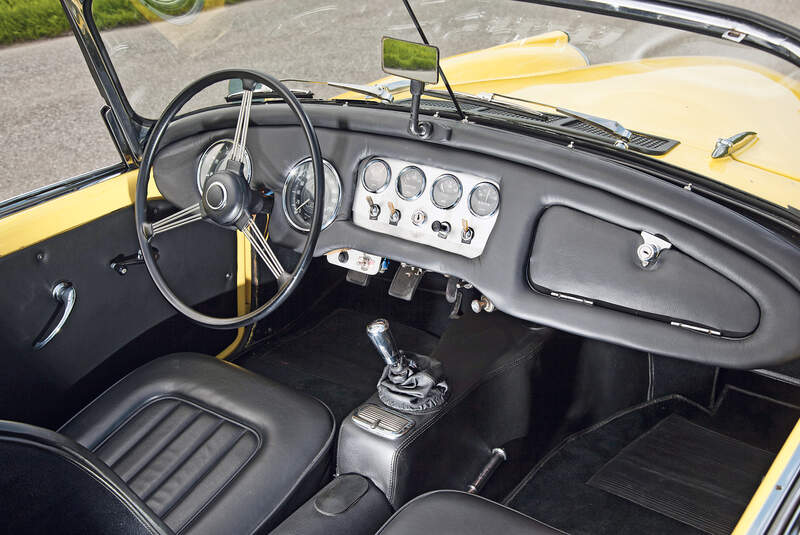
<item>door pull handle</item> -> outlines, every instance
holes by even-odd
[[[58,307],[51,317],[43,331],[37,338],[33,346],[34,350],[40,350],[46,345],[60,332],[73,310],[76,300],[76,291],[71,282],[60,282],[53,287],[52,296],[58,303]]]

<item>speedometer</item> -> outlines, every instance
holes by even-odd
[[[315,191],[313,166],[311,158],[306,158],[295,165],[288,174],[283,191],[283,209],[288,221],[294,228],[306,232],[310,230],[316,200]],[[325,193],[322,230],[326,228],[335,220],[341,200],[341,182],[337,172],[330,162],[323,160],[325,184]]]
[[[205,150],[200,159],[197,171],[197,182],[198,190],[202,193],[205,183],[208,178],[219,170],[223,170],[230,158],[231,151],[233,147],[233,141],[228,139],[215,142]],[[244,177],[249,183],[252,175],[252,163],[249,154],[245,148],[244,169]]]
[[[481,182],[472,189],[469,198],[469,208],[471,213],[479,217],[487,217],[492,215],[498,210],[500,199],[499,191],[496,185],[490,182]]]

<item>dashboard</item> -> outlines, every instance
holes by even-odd
[[[339,264],[357,269],[367,257],[371,273],[383,259],[458,278],[473,285],[501,312],[583,336],[669,356],[732,368],[753,368],[774,365],[800,357],[800,248],[798,244],[689,189],[569,146],[520,134],[444,119],[434,120],[433,135],[425,142],[407,133],[408,115],[399,111],[307,104],[326,162],[326,227],[318,239],[316,256],[348,250],[360,254]],[[276,202],[270,219],[269,240],[276,244],[299,252],[305,241],[304,223],[316,199],[310,189],[305,141],[290,112],[277,103],[253,108],[248,145],[254,186],[275,192]],[[199,197],[196,185],[186,186],[186,169],[206,169],[203,156],[214,144],[231,137],[237,110],[222,108],[181,119],[171,127],[153,170],[161,194],[178,206],[187,206]]]

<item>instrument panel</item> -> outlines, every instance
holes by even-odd
[[[363,228],[423,244],[471,258],[480,256],[494,227],[501,202],[499,184],[495,180],[398,159],[376,156],[363,161],[360,165],[353,206],[353,223]]]

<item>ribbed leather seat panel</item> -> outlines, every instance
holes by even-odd
[[[95,449],[95,453],[114,470],[147,505],[174,531],[179,532],[221,491],[255,454],[259,446],[259,439],[253,431],[237,423],[187,401],[174,398],[162,398],[148,404],[120,425]]]

